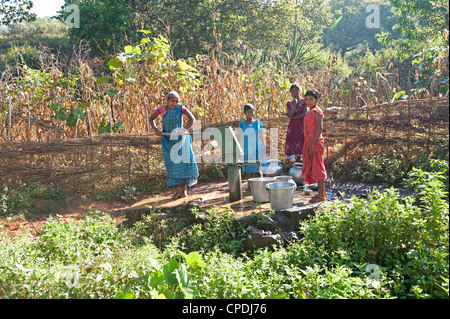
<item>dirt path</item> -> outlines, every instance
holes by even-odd
[[[67,205],[51,213],[45,212],[33,214],[29,216],[17,216],[5,218],[0,218],[0,229],[6,230],[12,235],[18,235],[24,232],[29,232],[30,236],[36,236],[41,228],[43,228],[47,219],[51,216],[61,215],[64,221],[81,219],[85,213],[91,210],[109,214],[116,218],[116,223],[119,224],[122,222],[124,217],[114,214],[128,208],[135,202],[152,196],[147,195],[143,195],[135,200],[126,202],[117,200],[113,201],[81,199],[72,201]],[[201,184],[196,186],[190,191],[190,194],[200,194],[210,192],[212,189],[217,190],[223,190],[227,189],[228,185],[226,181]],[[162,194],[163,196],[171,194],[172,190],[165,190]]]
[[[91,201],[85,200],[70,203],[70,206],[61,208],[55,212],[49,213],[42,213],[34,214],[28,218],[24,217],[11,217],[0,220],[0,225],[3,225],[3,229],[9,232],[10,234],[15,235],[28,231],[31,236],[36,236],[39,230],[44,227],[47,219],[51,216],[61,215],[64,221],[73,220],[79,220],[89,209],[90,206],[94,211],[97,210],[101,212],[113,214],[117,210],[124,209],[130,205],[127,203],[116,201]]]

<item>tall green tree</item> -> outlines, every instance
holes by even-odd
[[[383,32],[393,33],[392,29],[396,22],[397,17],[392,12],[391,7],[388,0],[332,0],[329,5],[334,14],[335,22],[328,27],[324,32],[324,44],[336,52],[340,52],[343,57],[346,53],[359,47],[362,53],[368,49],[372,51],[378,50],[383,47],[377,40],[376,35]]]
[[[73,43],[79,43],[81,40],[87,42],[93,54],[98,55],[108,54],[122,47],[126,44],[134,40],[136,36],[136,25],[134,17],[134,10],[130,2],[126,0],[66,0],[64,7],[65,11],[63,10],[59,12],[59,19],[66,21],[72,13],[68,6],[74,4],[78,6],[80,23],[79,27],[70,27],[68,33],[70,38]]]
[[[317,38],[330,16],[326,2],[321,0],[311,0],[304,3],[294,0],[263,1],[257,0],[188,0],[184,1],[174,0],[148,0],[136,6],[138,12],[147,29],[152,31],[155,35],[163,33],[169,37],[174,46],[174,55],[181,57],[185,57],[207,52],[208,45],[219,39],[224,51],[230,53],[246,48],[253,51],[262,50],[269,52],[283,50],[293,34],[296,24],[298,28],[298,34],[309,39]]]
[[[0,25],[4,25],[8,26],[23,22],[29,21],[33,21],[36,19],[36,15],[30,12],[33,6],[33,2],[30,0],[0,0]]]
[[[175,55],[184,57],[207,52],[208,45],[219,39],[225,51],[232,50],[244,46],[272,48],[282,43],[286,36],[286,32],[293,24],[293,8],[292,1],[284,0],[269,2],[254,0],[189,0],[185,1],[171,0],[150,0],[138,7],[138,11],[146,25],[146,29],[150,29],[156,34],[165,33],[170,39],[173,44]]]
[[[318,0],[310,0],[304,3],[299,0],[279,0],[275,1],[241,0],[124,0],[66,0],[64,5],[77,4],[80,12],[80,28],[69,28],[69,35],[73,42],[85,41],[89,43],[94,54],[98,54],[104,51],[109,52],[127,42],[136,42],[138,35],[135,31],[141,29],[150,30],[153,37],[163,35],[170,39],[175,57],[185,58],[208,52],[211,44],[220,42],[224,51],[230,53],[247,48],[251,50],[279,51],[284,49],[291,38],[296,27],[300,37],[313,41],[317,40],[324,28],[330,21],[329,7],[326,1]],[[60,17],[63,21],[68,18],[70,12],[60,11]]]
[[[449,22],[449,0],[390,0],[393,10],[400,16],[394,30],[402,34],[401,45],[398,47],[406,54],[412,55],[423,49],[430,44],[448,46]]]

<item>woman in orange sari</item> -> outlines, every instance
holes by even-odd
[[[319,187],[319,194],[313,197],[309,202],[314,203],[325,201],[327,198],[324,182],[327,176],[327,173],[325,168],[323,159],[324,151],[324,139],[322,134],[323,128],[323,121],[324,115],[317,103],[320,97],[319,93],[315,88],[306,92],[305,97],[306,104],[309,110],[304,119],[304,142],[302,154],[303,160],[303,166],[302,175],[306,183],[312,184],[317,182]]]

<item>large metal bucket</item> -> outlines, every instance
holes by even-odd
[[[265,186],[269,193],[269,196],[271,207],[274,211],[280,211],[294,207],[293,206],[293,202],[296,190],[296,186],[292,183],[286,182],[276,182],[274,183],[270,183]]]
[[[257,202],[265,203],[270,201],[269,196],[269,194],[265,187],[266,185],[274,182],[276,178],[266,177],[262,177],[260,178],[253,178],[248,180],[248,181],[251,185],[251,189],[254,201]]]

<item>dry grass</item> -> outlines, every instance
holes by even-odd
[[[97,85],[97,78],[84,55],[79,53],[69,66],[59,65],[58,57],[43,54],[41,58],[47,67],[43,70],[28,70],[25,66],[5,70],[0,79],[0,178],[2,183],[33,180],[50,183],[71,177],[79,186],[95,184],[92,175],[115,184],[114,178],[129,184],[134,180],[147,180],[163,174],[158,138],[143,134],[149,131],[148,117],[163,102],[166,93],[173,89],[181,91],[182,102],[193,112],[204,128],[228,125],[236,127],[242,118],[242,106],[249,101],[257,107],[257,117],[262,119],[265,128],[279,128],[279,155],[284,154],[284,141],[288,120],[283,115],[286,102],[290,99],[289,86],[295,81],[303,88],[315,87],[323,93],[321,103],[325,112],[326,161],[330,163],[341,157],[357,157],[370,149],[374,150],[390,143],[429,146],[448,141],[448,100],[435,98],[415,99],[399,102],[392,98],[393,89],[402,90],[397,71],[382,75],[376,74],[373,79],[334,82],[334,75],[326,70],[310,71],[303,66],[295,70],[289,70],[289,74],[298,74],[298,78],[287,78],[286,71],[277,69],[269,63],[264,65],[237,66],[218,52],[201,58],[195,64],[197,81],[181,70],[180,63],[172,58],[167,48],[161,47],[158,52],[165,52],[151,59],[128,59],[123,69],[114,71],[107,83]],[[57,118],[51,106],[59,103],[68,112],[81,107],[86,119],[77,121],[75,126],[69,126],[66,121]],[[112,124],[119,122],[123,125],[118,134],[98,134],[98,127],[102,121]],[[104,92],[113,88],[119,93],[111,97]],[[133,68],[133,80],[127,81],[129,68]]]

